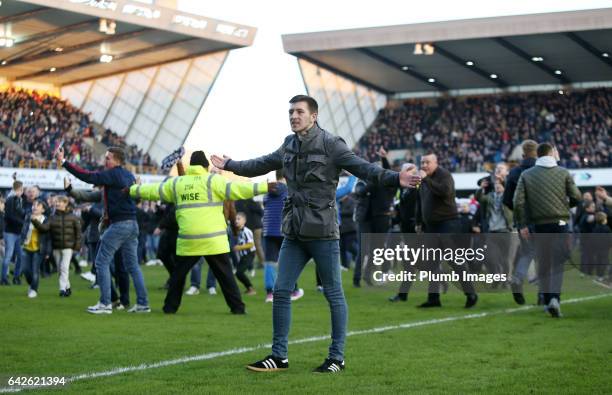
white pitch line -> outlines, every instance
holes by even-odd
[[[130,372],[142,371],[193,362],[213,359],[226,356],[241,354],[262,349],[267,349],[271,348],[271,344],[261,344],[256,346],[236,348],[223,351],[209,353],[150,363],[145,363],[135,366],[119,367],[104,371],[80,374],[69,378],[69,382],[92,379],[102,377],[108,377]],[[379,333],[393,330],[406,329],[449,322],[480,318],[504,314],[508,314],[540,308],[540,306],[530,305],[521,307],[478,313],[427,320],[354,331],[347,332],[347,336],[356,336],[375,333]],[[612,293],[591,296],[571,299],[563,301],[564,305],[599,299],[606,297],[612,296]],[[316,336],[289,341],[289,345],[309,343],[331,339],[329,335],[323,336]],[[10,387],[0,388],[0,393],[18,392],[22,389]],[[47,388],[45,387],[37,387],[33,389]]]

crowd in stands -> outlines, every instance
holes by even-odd
[[[11,89],[0,92],[0,133],[7,137],[19,146],[21,152],[4,144],[0,145],[0,161],[4,167],[55,168],[56,164],[52,159],[53,153],[57,146],[62,144],[70,157],[89,169],[97,169],[102,165],[101,158],[95,157],[92,147],[85,139],[93,137],[104,144],[124,147],[128,153],[129,163],[148,172],[156,172],[156,165],[149,156],[138,149],[136,145],[128,145],[125,140],[108,129],[101,135],[95,135],[93,122],[89,116],[65,100],[52,95],[30,91]]]
[[[415,157],[420,150],[438,153],[441,165],[453,172],[471,172],[487,170],[487,165],[508,160],[516,147],[525,139],[554,143],[561,155],[560,165],[570,169],[583,168],[612,167],[611,133],[612,129],[612,88],[603,88],[580,91],[566,91],[563,95],[557,92],[508,94],[407,100],[397,106],[391,105],[381,111],[369,132],[362,137],[356,148],[360,154],[370,160],[376,160],[376,150],[382,146],[390,150],[399,149],[411,149]]]

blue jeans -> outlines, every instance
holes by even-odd
[[[324,289],[324,293],[331,310],[332,341],[329,351],[329,357],[343,361],[346,334],[348,311],[342,287],[339,244],[339,240],[320,240],[306,241],[292,240],[285,238],[280,251],[278,270],[278,276],[274,287],[273,316],[273,339],[272,354],[276,357],[287,358],[288,337],[291,321],[291,293],[306,263],[313,258]]]
[[[201,285],[201,277],[202,265],[205,258],[200,258],[196,264],[193,267],[191,271],[190,281],[191,285],[199,289]],[[207,273],[206,286],[207,289],[212,288],[216,288],[216,280],[209,266]]]
[[[37,251],[34,252],[23,249],[21,257],[24,274],[29,285],[31,290],[38,291],[39,279],[40,267],[43,257],[41,253]]]
[[[116,251],[121,251],[123,262],[125,269],[132,277],[137,296],[137,304],[141,305],[148,306],[148,298],[143,276],[139,266],[137,253],[139,232],[136,220],[126,220],[113,223],[106,230],[101,237],[100,244],[95,263],[97,279],[100,289],[100,303],[106,305],[111,304],[110,267],[115,255]]]
[[[155,259],[159,245],[160,236],[158,235],[151,234],[147,234],[147,244],[146,242],[147,250],[147,260],[150,259]]]
[[[21,255],[20,251],[21,247],[19,244],[20,240],[20,235],[15,233],[6,232],[5,231],[3,235],[5,244],[5,254],[3,263],[2,268],[1,279],[8,281],[9,264],[15,254],[15,261],[14,278],[19,278],[21,271]]]

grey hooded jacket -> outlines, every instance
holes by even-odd
[[[288,195],[283,210],[282,231],[286,238],[303,240],[324,239],[331,240],[339,238],[339,231],[335,195],[340,173],[342,168],[363,180],[384,186],[399,187],[399,173],[381,168],[358,157],[350,150],[342,138],[335,136],[320,128],[315,124],[301,140],[294,134],[287,136],[279,149],[272,153],[252,160],[239,161],[229,160],[224,168],[238,175],[249,177],[264,175],[272,171],[283,169],[288,188]]]

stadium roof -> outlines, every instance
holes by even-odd
[[[589,10],[500,17],[321,32],[283,35],[284,51],[384,93],[436,92],[465,89],[552,84],[569,84],[581,82],[612,81],[612,8]],[[433,46],[433,55],[424,54],[432,49],[427,44]]]
[[[135,0],[27,0],[23,1],[3,0],[0,7],[0,58],[0,75],[14,81],[24,80],[63,85],[193,57],[219,51],[252,45],[256,29],[248,26],[204,17],[155,5],[153,1]],[[116,23],[115,34],[107,34],[100,31],[102,26],[101,18],[106,19],[106,27],[111,27],[112,20]],[[112,55],[111,63],[102,63],[102,55]],[[13,45],[7,46],[7,39]]]

